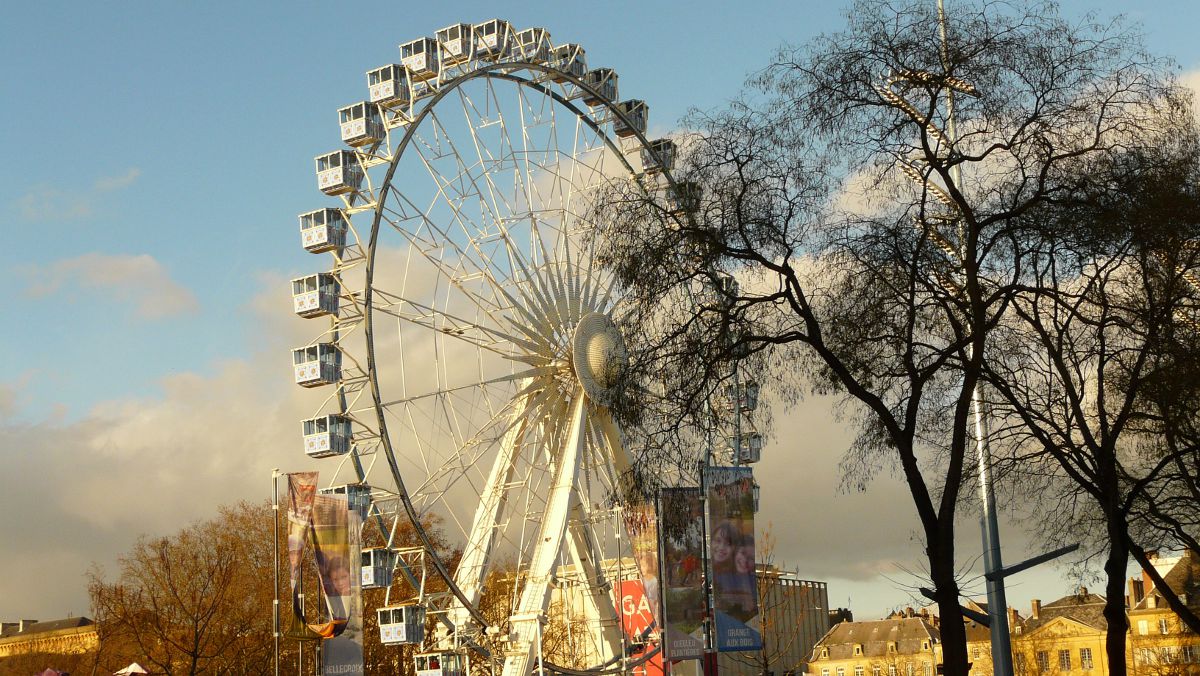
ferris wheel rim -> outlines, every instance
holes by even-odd
[[[378,240],[386,202],[395,171],[421,125],[443,99],[470,81],[478,79],[494,79],[507,81],[534,90],[574,113],[576,119],[589,127],[622,164],[629,176],[637,174],[623,151],[595,120],[594,114],[582,108],[546,84],[515,75],[513,71],[526,71],[560,78],[597,98],[604,109],[631,129],[639,148],[649,148],[649,140],[612,101],[573,74],[547,65],[530,62],[506,62],[485,65],[456,77],[440,85],[438,92],[428,99],[408,123],[404,136],[396,146],[387,171],[381,183],[380,196],[374,207],[366,256],[365,278],[363,305],[368,309],[363,318],[367,357],[367,371],[373,407],[376,414],[380,444],[397,490],[397,496],[415,533],[429,552],[431,560],[440,577],[471,617],[485,627],[488,623],[475,602],[471,602],[457,585],[453,575],[434,549],[432,540],[421,521],[399,467],[385,415],[376,360],[374,334],[374,281]],[[573,670],[561,667],[562,673],[606,673],[601,666],[595,669]],[[662,172],[671,186],[676,184],[665,167]]]

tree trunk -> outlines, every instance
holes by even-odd
[[[937,540],[931,540],[927,550],[931,568],[931,577],[935,586],[934,590],[941,620],[940,629],[944,673],[948,676],[968,676],[969,670],[965,631],[959,600],[959,590],[954,572],[953,545],[943,545]]]
[[[1107,576],[1104,615],[1107,623],[1106,646],[1110,676],[1127,676],[1126,656],[1127,620],[1124,598],[1125,577],[1129,555],[1123,523],[1119,523],[1120,517],[1113,508],[1107,516],[1110,547],[1104,569]]]

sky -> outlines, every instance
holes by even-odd
[[[308,342],[311,331],[291,313],[287,280],[310,271],[312,260],[298,245],[296,214],[327,204],[314,187],[312,156],[338,146],[335,109],[365,97],[364,71],[397,60],[397,45],[451,23],[501,16],[517,26],[546,26],[557,41],[584,44],[592,66],[609,65],[620,73],[622,94],[648,100],[652,136],[671,132],[689,108],[716,108],[738,94],[746,75],[764,66],[777,48],[840,27],[845,1],[664,2],[384,3],[386,2],[22,3],[7,8],[0,26],[0,143],[5,161],[0,164],[0,280],[9,306],[0,348],[0,619],[48,619],[89,613],[84,574],[93,564],[108,568],[141,535],[167,534],[233,500],[267,498],[271,469],[304,466],[297,425],[307,410],[303,393],[291,384],[287,348]],[[776,561],[806,578],[829,581],[830,602],[868,620],[905,604],[922,559],[911,500],[896,478],[882,475],[863,492],[841,491],[837,465],[852,436],[832,414],[832,402],[816,399],[775,414],[777,428],[757,469],[764,502],[759,517],[778,539]],[[1179,1],[1150,3],[1138,14],[1153,50],[1174,57],[1184,72],[1200,71],[1200,46],[1192,35],[1200,7]],[[1076,582],[1059,569],[1043,568],[1011,580],[1009,603],[1024,610],[1030,598],[1057,599]],[[1017,524],[1004,523],[1006,561],[1033,555],[1035,547]],[[974,515],[960,523],[963,567],[978,570]],[[1074,0],[1063,5],[1067,15],[1124,12],[1123,4]]]

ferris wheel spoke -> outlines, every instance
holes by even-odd
[[[394,309],[390,306],[375,308],[380,312],[394,317],[406,323],[411,324],[441,335],[448,336],[476,347],[483,349],[510,360],[539,364],[545,363],[549,348],[548,344],[534,342],[509,333],[412,300],[400,298],[401,303],[422,312],[408,313]],[[497,346],[509,343],[525,349],[526,354],[515,353]],[[490,340],[484,340],[473,334],[484,334]]]
[[[432,234],[436,235],[440,246],[449,246],[455,251],[456,260],[471,267],[471,272],[466,276],[487,280],[493,291],[501,296],[510,304],[515,303],[515,299],[505,290],[507,285],[495,277],[495,270],[482,264],[473,254],[462,247],[453,239],[449,232],[437,225],[435,221],[423,216],[423,224]],[[491,314],[493,310],[502,310],[506,307],[495,298],[488,302],[462,285],[464,276],[454,269],[449,267],[438,257],[433,254],[434,246],[409,229],[393,226],[408,241],[410,246],[416,247],[427,261],[442,270],[444,276],[466,294],[483,310]],[[520,281],[509,275],[509,285],[520,286]],[[401,192],[395,191],[400,198],[411,203]],[[502,229],[501,238],[505,238],[506,234]]]

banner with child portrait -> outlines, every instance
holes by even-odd
[[[696,488],[662,488],[659,501],[659,536],[661,540],[662,597],[663,647],[667,659],[673,662],[689,659],[700,659],[703,655],[703,624],[706,613],[703,562],[703,518],[700,490]]]
[[[720,652],[761,650],[761,643],[754,542],[754,503],[752,471],[747,467],[708,467],[705,472],[709,534],[709,569],[712,575],[712,589],[716,628],[717,648]]]

